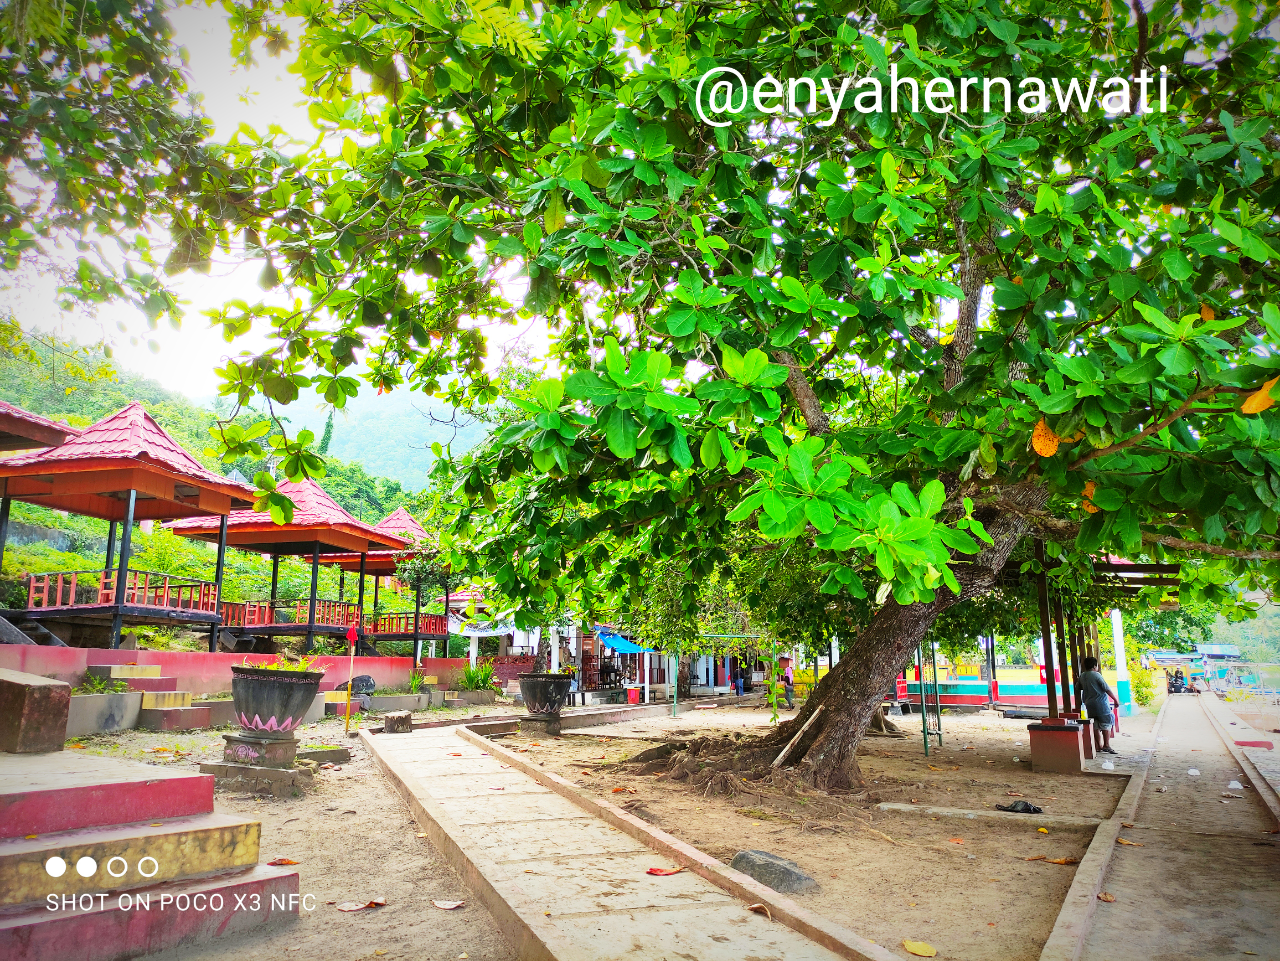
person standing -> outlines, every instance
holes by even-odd
[[[1100,753],[1118,754],[1110,745],[1111,737],[1120,703],[1117,695],[1098,669],[1098,659],[1091,656],[1083,659],[1079,683],[1082,700],[1088,716],[1093,722],[1095,747]]]
[[[784,683],[784,693],[787,704],[788,710],[794,710],[795,706],[794,699],[794,671],[792,663],[789,658],[783,675]]]

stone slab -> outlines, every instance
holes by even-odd
[[[318,749],[299,750],[296,755],[298,759],[315,761],[320,764],[328,763],[343,764],[351,761],[351,751],[346,748],[316,748]]]
[[[206,707],[180,707],[157,709],[144,708],[139,710],[138,727],[154,731],[181,731],[209,727],[211,711]]]
[[[145,676],[127,678],[128,690],[140,692],[174,692],[178,690],[179,679],[175,677]]]
[[[140,691],[110,694],[71,695],[66,732],[66,738],[72,738],[131,729],[137,727],[142,698]]]
[[[309,771],[302,769],[280,769],[228,763],[201,763],[200,772],[214,775],[218,789],[257,794],[268,794],[282,798],[299,797],[313,785],[313,778]]]
[[[213,812],[214,778],[186,770],[172,770],[153,765],[69,751],[51,754],[17,755],[0,762],[0,839],[80,828],[203,814]]]
[[[72,688],[67,683],[15,670],[0,669],[0,751],[11,753],[35,753],[61,751],[65,740]]]
[[[157,664],[89,664],[86,672],[97,677],[113,679],[144,678],[157,678],[162,676],[161,666]]]
[[[155,710],[179,708],[188,708],[192,706],[192,694],[188,691],[167,690],[169,691],[148,691],[143,693],[142,710]]]

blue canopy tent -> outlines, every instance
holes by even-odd
[[[653,679],[649,659],[642,656],[652,654],[660,657],[660,653],[597,624],[594,631],[597,642],[604,648],[611,650],[615,655],[636,657],[632,663],[633,669],[630,673],[634,683],[643,687],[645,703],[649,701],[649,685]],[[665,682],[665,673],[659,664],[658,668]]]

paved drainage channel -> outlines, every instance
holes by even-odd
[[[713,861],[724,874],[742,880],[716,884],[701,875],[712,869],[700,862],[677,874],[650,876],[647,869],[676,867],[672,855],[684,854],[711,860],[672,838],[677,848],[668,847],[663,835],[646,843],[582,805],[599,804],[590,798],[576,802],[552,789],[554,776],[533,777],[521,771],[514,758],[465,729],[433,729],[404,734],[361,734],[377,764],[407,800],[419,825],[492,912],[521,958],[566,960],[680,957],[801,961],[849,958],[888,961],[896,956],[837,927],[823,924],[816,935],[836,949],[825,947],[798,930],[748,910],[741,893],[753,901],[768,900],[776,916],[800,907],[763,887]]]

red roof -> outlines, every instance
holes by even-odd
[[[77,429],[33,413],[0,400],[0,450],[20,450],[57,446],[81,432]]]
[[[204,467],[164,431],[139,403],[135,402],[120,411],[97,422],[59,446],[21,454],[0,461],[0,476],[27,476],[44,473],[62,473],[105,468],[147,467],[158,468],[162,473],[191,481],[230,496],[241,502],[254,500],[252,490]]]
[[[278,482],[276,491],[291,498],[295,506],[292,521],[284,525],[276,525],[268,513],[251,510],[233,510],[228,519],[229,543],[246,543],[253,540],[252,533],[263,531],[284,531],[309,532],[338,531],[387,547],[401,549],[407,546],[404,538],[390,532],[378,529],[356,519],[346,511],[315,481],[309,478],[296,483],[285,480]],[[185,518],[167,524],[177,533],[192,536],[217,536],[219,525],[218,518]],[[231,541],[231,534],[242,534]]]
[[[376,529],[404,537],[410,541],[424,540],[427,536],[425,531],[416,519],[403,507],[399,507],[390,515],[375,525]]]

